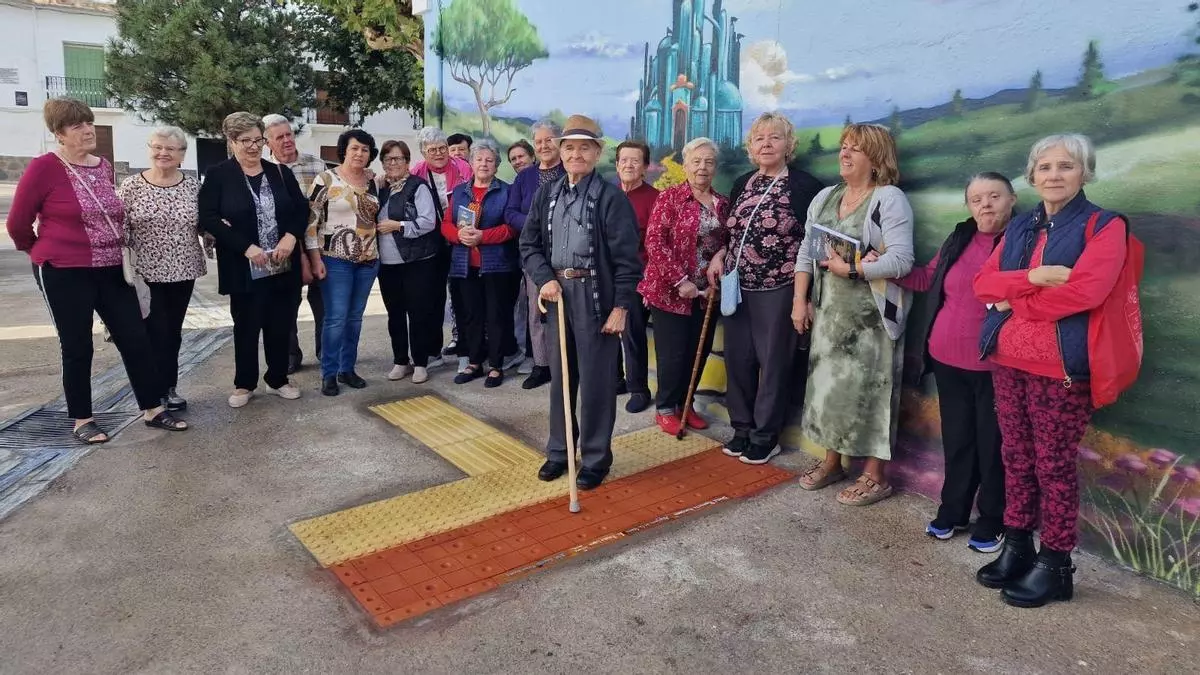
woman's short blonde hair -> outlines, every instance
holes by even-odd
[[[94,114],[90,107],[76,99],[63,97],[47,100],[43,107],[44,121],[48,130],[55,134],[61,133],[68,128],[83,123],[94,123]]]
[[[706,148],[712,151],[715,157],[719,157],[719,149],[715,142],[706,137],[698,137],[688,142],[682,149],[682,156],[685,163],[691,153],[702,148]]]
[[[1063,148],[1073,160],[1083,167],[1083,183],[1088,183],[1093,181],[1095,177],[1096,157],[1094,146],[1090,138],[1084,135],[1075,133],[1049,135],[1039,140],[1032,147],[1028,157],[1025,178],[1029,185],[1033,185],[1033,175],[1039,158],[1048,151],[1057,147]]]
[[[231,114],[225,117],[222,124],[222,131],[229,141],[234,141],[239,136],[253,129],[257,129],[261,133],[265,133],[265,129],[261,117],[245,111],[239,111]]]
[[[763,126],[773,126],[779,129],[786,138],[793,140],[788,146],[785,156],[785,163],[791,163],[795,153],[795,128],[792,122],[785,116],[776,112],[764,112],[757,117],[751,125],[745,140],[746,150],[752,164],[757,165],[751,146],[753,137]]]
[[[872,177],[877,185],[896,185],[900,179],[895,141],[887,127],[876,124],[851,124],[844,128],[841,135],[840,144],[848,143],[855,146],[867,156],[872,166]]]

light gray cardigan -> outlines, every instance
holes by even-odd
[[[862,264],[861,276],[869,282],[886,329],[892,340],[900,339],[911,302],[911,294],[891,281],[909,274],[914,260],[913,237],[913,212],[903,191],[894,186],[880,186],[875,189],[868,205],[860,240],[879,253],[879,260]],[[814,229],[812,225],[836,186],[825,188],[814,197],[808,208],[806,234],[797,255],[796,271],[815,274],[814,261],[810,254]]]

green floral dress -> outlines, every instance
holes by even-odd
[[[814,316],[812,326],[807,389],[801,426],[801,444],[810,452],[833,450],[848,456],[890,459],[897,426],[904,337],[894,342],[887,334],[868,283],[861,279],[845,279],[822,270],[813,279]],[[860,240],[871,197],[869,197],[844,219],[838,216],[845,188],[842,184],[829,195],[817,217],[817,223]]]

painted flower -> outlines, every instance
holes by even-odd
[[[1134,454],[1127,454],[1121,456],[1114,462],[1114,466],[1129,472],[1142,474],[1146,472],[1149,467],[1141,458]]]
[[[1089,462],[1100,462],[1104,458],[1100,454],[1089,448],[1083,446],[1079,446],[1078,455],[1081,460]]]
[[[1172,475],[1174,479],[1190,482],[1200,482],[1200,466],[1194,465],[1177,465]]]
[[[1149,461],[1161,467],[1169,465],[1178,460],[1179,456],[1165,449],[1158,448],[1150,451],[1146,456]]]
[[[1185,498],[1177,500],[1172,506],[1185,514],[1195,517],[1200,517],[1200,497],[1194,497],[1190,498]]]

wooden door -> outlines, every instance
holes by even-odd
[[[97,125],[94,127],[96,136],[96,149],[93,153],[97,156],[106,158],[115,169],[113,130],[111,126],[103,125]]]

